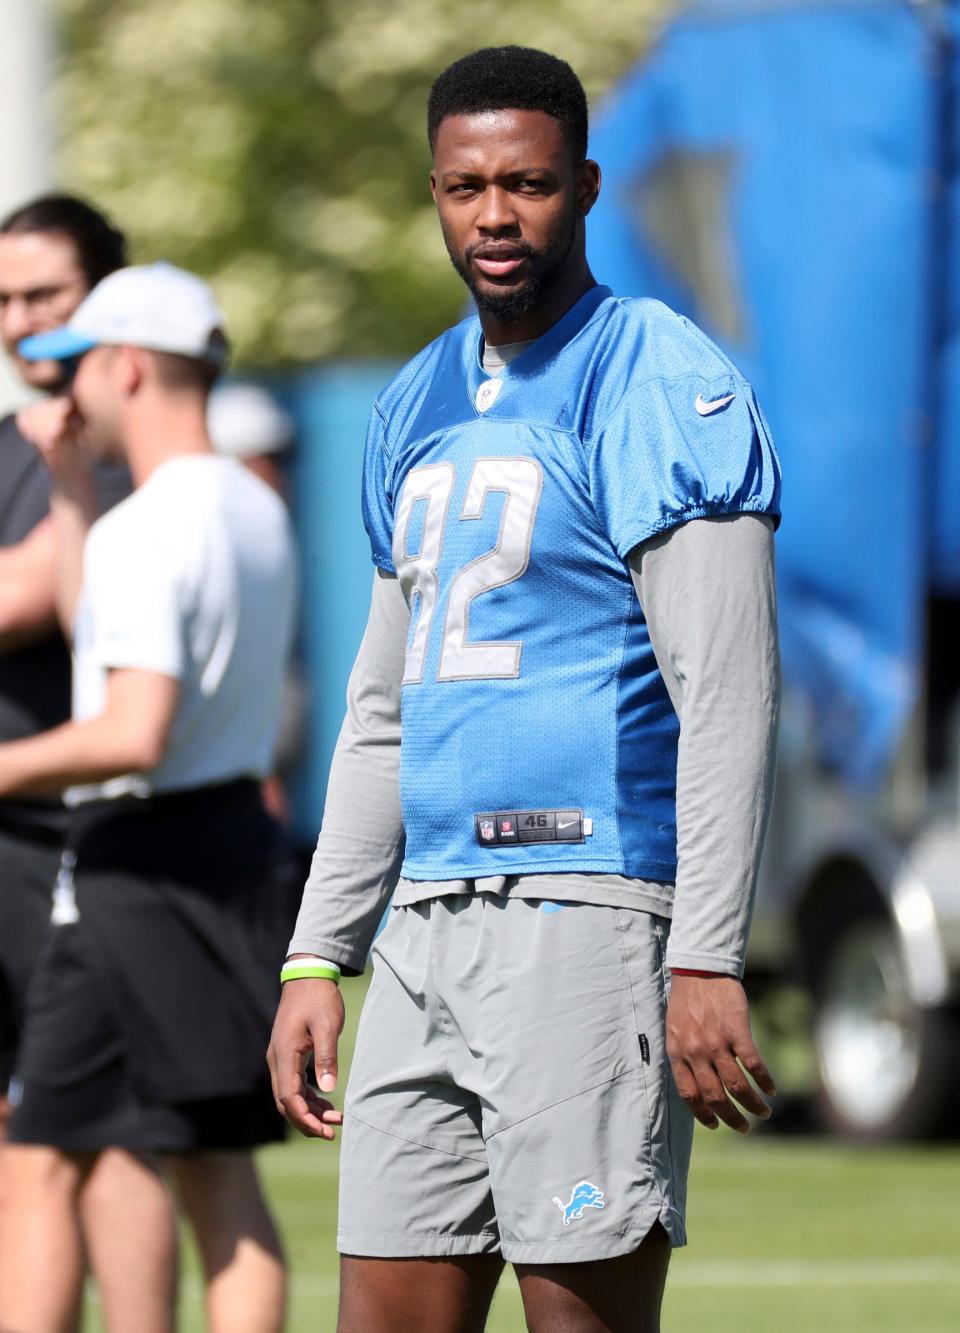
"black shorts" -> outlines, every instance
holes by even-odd
[[[11,1142],[53,1145],[65,1151],[98,1151],[111,1146],[152,1153],[247,1149],[283,1138],[283,1123],[277,1113],[266,1076],[244,1093],[163,1104],[143,1093],[136,1075],[137,1059],[130,1060],[129,1032],[115,1010],[116,987],[99,949],[82,921],[52,929],[34,974],[22,1065],[10,1089],[14,1109],[10,1133]],[[149,1049],[135,1053],[149,1059]]]
[[[13,1071],[22,1030],[25,998],[28,982],[49,925],[52,891],[59,863],[62,835],[52,831],[48,834],[41,828],[32,829],[9,823],[0,812],[0,1097],[4,1094]]]
[[[16,1073],[10,1136],[14,1142],[47,1144],[69,1151],[96,1151],[111,1146],[146,1152],[246,1149],[283,1138],[283,1125],[274,1108],[265,1069],[265,1052],[279,988],[278,977],[295,910],[298,884],[277,825],[266,815],[254,783],[236,783],[220,788],[86,809],[74,839],[77,921],[52,928],[35,970],[28,995],[24,1035]]]

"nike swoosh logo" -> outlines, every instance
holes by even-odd
[[[557,822],[557,829],[564,829],[573,826],[580,821],[576,819],[571,821],[561,822]]]
[[[737,396],[733,393],[715,400],[709,401],[703,399],[702,395],[698,393],[695,402],[695,408],[698,414],[702,416],[707,416],[719,410],[727,405]]]

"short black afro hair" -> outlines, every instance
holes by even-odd
[[[480,49],[458,60],[442,72],[432,86],[428,101],[427,125],[430,148],[434,151],[440,123],[449,116],[508,109],[541,111],[560,121],[566,139],[578,163],[585,158],[587,149],[588,115],[586,96],[577,75],[566,62],[541,50],[513,45]]]

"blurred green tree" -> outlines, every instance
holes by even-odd
[[[450,61],[475,47],[511,41],[543,47],[571,61],[593,99],[634,61],[666,7],[666,0],[608,0],[595,7],[573,0],[410,0],[392,5],[380,0],[111,0],[57,0],[61,54],[56,92],[62,180],[108,208],[130,234],[138,260],[166,257],[211,279],[225,308],[240,364],[259,367],[290,366],[334,357],[401,356],[414,351],[457,318],[464,291],[448,265],[427,189],[429,162],[423,121],[430,80]]]

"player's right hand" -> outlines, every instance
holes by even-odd
[[[768,1119],[772,1110],[756,1088],[773,1097],[777,1087],[754,1042],[750,1027],[748,1002],[741,982],[733,977],[721,976],[705,979],[674,974],[667,1011],[667,1050],[679,1095],[700,1123],[715,1130],[721,1121],[738,1133],[747,1133],[751,1125],[734,1103],[760,1119]]]
[[[338,986],[332,981],[316,978],[288,980],[284,985],[267,1055],[275,1101],[279,1112],[306,1137],[335,1138],[335,1126],[342,1124],[343,1116],[307,1082],[305,1072],[309,1056],[313,1055],[318,1087],[324,1092],[334,1091],[337,1079],[337,1047],[345,1016],[343,1000]]]

